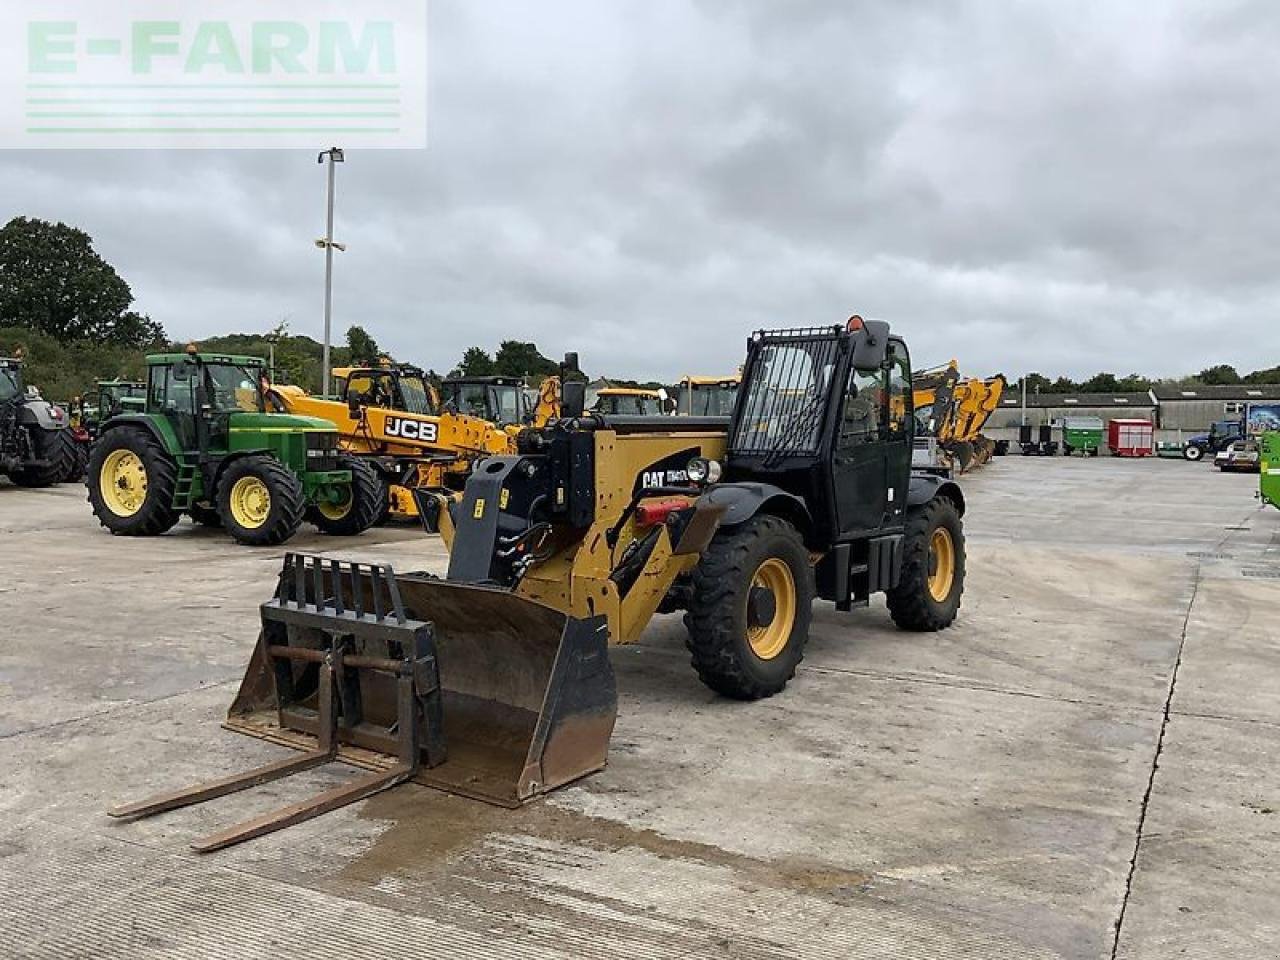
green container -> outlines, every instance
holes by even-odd
[[[1104,422],[1098,417],[1065,417],[1062,422],[1062,438],[1064,454],[1069,456],[1076,452],[1083,456],[1097,456],[1103,442]]]
[[[1280,509],[1280,432],[1266,432],[1259,437],[1260,449],[1260,490],[1263,501]]]

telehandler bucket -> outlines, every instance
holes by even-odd
[[[372,775],[192,844],[198,850],[216,849],[305,820],[410,779],[454,793],[510,807],[603,768],[616,715],[616,687],[609,660],[605,617],[578,619],[498,588],[443,581],[426,574],[396,575],[390,566],[340,562],[321,557],[287,554],[274,598],[261,606],[262,633],[226,722],[226,728],[304,751],[301,756],[110,811],[113,816],[140,817],[221,796],[337,759],[373,771]]]

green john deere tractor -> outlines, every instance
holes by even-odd
[[[191,348],[185,354],[150,355],[147,393],[143,410],[125,410],[103,422],[88,465],[88,495],[96,516],[114,535],[155,536],[172,528],[184,513],[201,525],[225,527],[234,539],[248,545],[277,545],[291,538],[305,518],[326,534],[355,535],[374,524],[389,494],[382,479],[365,461],[339,452],[337,427],[328,420],[267,412],[263,389],[265,366],[260,358],[202,354]]]

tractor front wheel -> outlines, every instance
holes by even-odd
[[[1204,455],[1204,450],[1199,445],[1193,444],[1187,444],[1183,450],[1183,457],[1188,461],[1196,462],[1202,459]]]
[[[318,502],[307,509],[307,519],[325,534],[341,536],[357,535],[375,525],[384,516],[389,504],[389,491],[386,483],[374,466],[361,458],[349,455],[339,455],[339,468],[351,471],[352,480],[339,503]]]
[[[302,484],[298,477],[272,456],[252,455],[236,460],[227,467],[218,482],[217,499],[218,513],[225,528],[237,542],[252,546],[272,546],[284,543],[296,533],[301,523],[304,509],[304,496]]]
[[[88,499],[99,522],[113,534],[125,536],[154,536],[166,532],[177,523],[180,513],[172,507],[177,483],[177,467],[165,449],[147,431],[129,427],[122,427],[108,432],[93,445],[87,470]]]
[[[798,529],[778,516],[758,515],[740,526],[717,533],[693,572],[693,592],[685,618],[692,663],[703,683],[722,695],[743,700],[761,699],[781,691],[795,674],[807,640],[815,589],[808,553]]]
[[[902,629],[914,631],[937,631],[949,627],[956,618],[961,600],[965,574],[965,549],[963,529],[957,506],[948,498],[936,497],[923,505],[909,509],[904,537],[902,569],[898,586],[886,592],[887,605],[894,622]]]

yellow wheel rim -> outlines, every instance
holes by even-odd
[[[945,602],[950,595],[954,581],[956,555],[954,542],[949,531],[943,527],[938,527],[932,533],[929,546],[929,564],[928,591],[935,602]]]
[[[751,589],[762,588],[771,592],[774,603],[774,615],[768,624],[752,626],[748,612],[747,640],[753,653],[763,660],[771,660],[780,654],[787,644],[794,626],[796,611],[796,587],[790,567],[782,560],[776,557],[765,560],[757,570],[751,581]]]
[[[146,468],[140,457],[129,449],[120,449],[109,454],[103,463],[99,477],[99,488],[103,501],[111,512],[122,517],[132,517],[141,510],[146,501],[148,486],[148,478]]]
[[[257,529],[265,524],[271,509],[271,496],[269,488],[261,479],[255,476],[241,477],[233,486],[229,498],[230,510],[236,523],[244,529]]]
[[[331,521],[337,521],[346,517],[350,512],[354,499],[352,488],[348,487],[342,500],[336,503],[328,500],[317,501],[317,508],[322,515]]]

